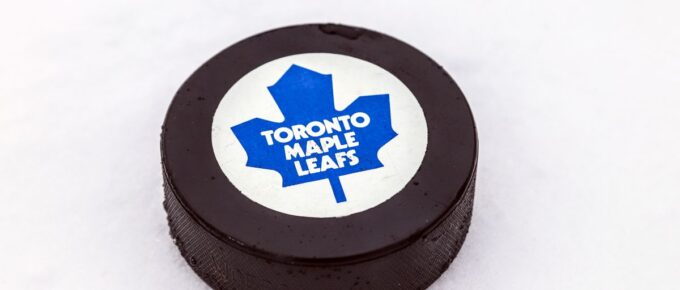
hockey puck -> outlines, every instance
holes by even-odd
[[[424,289],[435,281],[448,267],[462,246],[471,220],[478,146],[476,130],[470,109],[462,93],[450,76],[437,64],[421,52],[401,41],[377,32],[348,26],[325,24],[287,27],[252,36],[225,49],[198,68],[178,90],[168,110],[162,131],[161,148],[166,208],[171,236],[193,270],[210,286],[217,289]]]

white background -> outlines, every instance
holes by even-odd
[[[383,203],[405,187],[421,165],[427,145],[427,126],[423,111],[414,95],[398,78],[377,65],[349,56],[326,53],[309,53],[288,56],[271,61],[258,67],[241,77],[226,93],[215,110],[212,125],[212,144],[216,159],[223,173],[236,188],[251,200],[271,209],[291,215],[311,217],[341,217],[364,211]],[[393,132],[398,132],[377,151],[377,157],[384,166],[339,177],[346,198],[345,202],[337,203],[328,178],[284,187],[282,175],[276,170],[244,166],[250,158],[231,128],[257,118],[274,122],[284,122],[287,117],[278,107],[267,87],[277,83],[293,64],[317,73],[331,75],[332,101],[335,110],[343,111],[363,96],[369,99],[376,95],[388,94],[386,104],[389,110],[389,123]],[[306,171],[305,159],[301,157],[302,169]],[[299,140],[305,149],[306,140]],[[265,141],[264,137],[257,135],[261,142]]]
[[[480,143],[478,186],[471,232],[459,256],[432,289],[678,289],[680,285],[680,113],[680,8],[676,1],[453,1],[419,3],[416,7],[400,1],[294,1],[238,1],[143,2],[139,1],[46,1],[42,3],[3,0],[0,10],[0,289],[202,289],[206,288],[184,262],[169,237],[162,206],[159,135],[164,113],[176,89],[200,64],[231,43],[267,29],[290,24],[330,21],[369,27],[405,40],[434,58],[450,72],[468,97],[477,121]]]

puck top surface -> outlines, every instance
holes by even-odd
[[[419,238],[447,215],[470,183],[476,163],[477,143],[473,119],[463,94],[444,70],[425,55],[403,42],[373,31],[338,25],[302,25],[265,32],[239,42],[221,52],[200,67],[181,87],[168,110],[162,136],[163,165],[169,187],[192,218],[225,243],[268,259],[295,263],[350,262],[386,254]]]

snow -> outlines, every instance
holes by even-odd
[[[339,2],[303,1],[71,1],[4,1],[0,6],[0,192],[2,203],[0,214],[0,289],[207,289],[185,263],[169,237],[162,205],[159,133],[165,110],[181,83],[203,62],[227,46],[250,35],[279,26],[317,22],[338,22],[379,30],[410,43],[435,59],[453,76],[469,100],[478,125],[480,145],[478,183],[472,228],[460,255],[431,289],[670,289],[680,284],[680,173],[680,32],[679,3],[672,1],[417,1],[345,1]]]

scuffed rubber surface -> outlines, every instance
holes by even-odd
[[[183,256],[196,273],[208,284],[215,289],[425,289],[437,279],[449,266],[461,248],[467,234],[472,214],[475,181],[474,176],[458,202],[441,222],[420,238],[400,249],[386,255],[365,261],[333,265],[299,265],[266,259],[247,253],[233,246],[232,242],[223,242],[193,220],[175,196],[165,176],[165,197],[164,204],[172,238]]]

